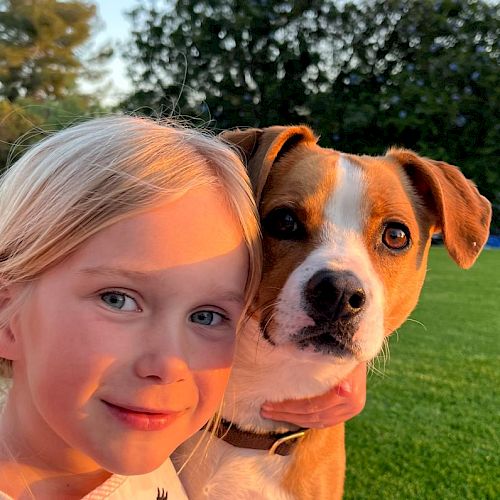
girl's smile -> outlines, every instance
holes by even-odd
[[[133,407],[129,405],[116,405],[103,400],[113,416],[131,428],[142,431],[154,431],[161,430],[169,426],[187,410],[181,411],[159,410],[154,409]]]

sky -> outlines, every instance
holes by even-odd
[[[125,65],[123,60],[120,56],[117,48],[120,42],[127,40],[131,27],[130,21],[126,18],[124,13],[130,10],[141,1],[139,0],[91,0],[97,6],[97,13],[99,20],[99,25],[91,41],[89,51],[109,42],[115,50],[115,54],[112,59],[106,67],[107,72],[102,80],[96,84],[84,81],[80,82],[81,89],[87,92],[95,91],[104,94],[103,99],[105,103],[114,103],[132,88],[126,74]]]

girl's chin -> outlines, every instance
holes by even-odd
[[[99,461],[100,464],[105,470],[115,474],[127,476],[147,474],[157,469],[167,460],[174,449],[170,450],[156,450],[156,453],[146,455],[142,452],[130,452],[119,457],[115,460],[105,460]]]

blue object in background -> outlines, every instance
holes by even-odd
[[[488,248],[500,249],[500,235],[490,235],[486,243],[485,247]],[[441,245],[445,242],[443,242],[442,234],[438,233],[432,236],[432,244],[435,245]]]
[[[486,247],[493,248],[500,248],[500,236],[496,235],[490,235],[487,241],[486,246]]]

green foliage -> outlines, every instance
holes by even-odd
[[[76,120],[99,113],[101,109],[92,97],[79,95],[76,88],[76,79],[87,70],[78,56],[77,49],[89,38],[96,7],[80,1],[40,0],[0,0],[0,171],[21,153],[24,147],[40,139],[45,133],[59,129]],[[102,52],[103,57],[110,56]],[[13,144],[19,145],[13,150]]]
[[[406,499],[410,498],[469,499],[498,499],[497,472],[500,466],[498,451],[500,428],[498,417],[498,400],[500,349],[498,338],[500,315],[497,305],[500,292],[500,251],[484,251],[472,270],[464,271],[456,267],[443,248],[433,248],[430,255],[428,275],[420,301],[410,320],[390,339],[391,361],[385,366],[382,360],[376,365],[384,376],[370,375],[367,404],[362,414],[347,424],[347,467],[346,499]]]
[[[31,97],[41,99],[66,95],[68,89],[74,88],[76,79],[81,69],[81,63],[74,51],[90,37],[90,22],[95,15],[95,6],[78,1],[63,2],[59,0],[0,0],[0,96],[12,102],[16,101],[19,97]]]
[[[14,104],[7,100],[0,100],[0,171],[4,170],[7,165],[9,154],[14,144],[28,131],[41,124],[41,122],[37,117],[31,116],[26,116],[23,112],[22,108]]]
[[[264,125],[273,123],[298,121],[300,109],[307,101],[307,96],[318,89],[318,85],[327,79],[320,62],[321,54],[319,45],[324,36],[329,14],[323,8],[324,2],[320,0],[291,2],[284,1],[266,2],[254,0],[222,0],[215,2],[200,2],[196,0],[178,0],[171,10],[165,1],[160,9],[157,2],[136,8],[131,14],[133,40],[127,52],[133,81],[139,90],[127,103],[128,107],[164,105],[168,110],[177,105],[192,115],[206,115],[206,109],[217,119],[218,126],[227,127],[236,124]]]
[[[214,119],[219,129],[237,126],[266,126],[274,124],[309,123],[322,136],[322,145],[350,152],[379,154],[392,145],[406,146],[428,156],[458,164],[497,206],[495,226],[500,229],[500,170],[496,164],[499,155],[500,131],[498,116],[500,93],[498,74],[500,25],[498,4],[481,0],[374,0],[340,2],[321,0],[292,2],[288,0],[179,0],[172,2],[164,0],[146,3],[132,11],[133,33],[126,55],[130,62],[130,73],[138,90],[123,104],[126,109],[145,108],[156,114],[163,111],[186,114],[207,120]]]

